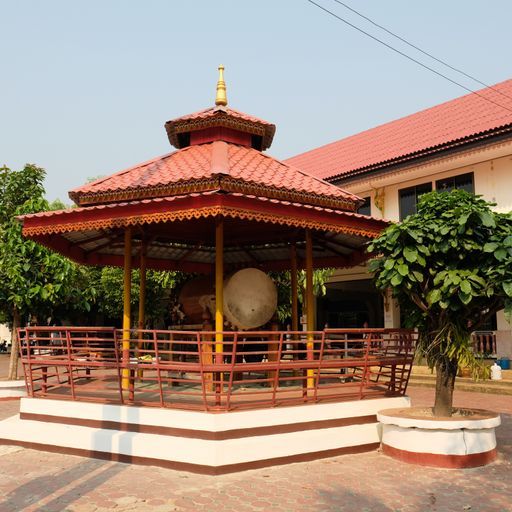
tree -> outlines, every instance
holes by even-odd
[[[272,272],[271,276],[278,290],[278,303],[277,314],[279,322],[287,322],[291,317],[291,274],[288,270],[281,272]],[[313,272],[313,287],[315,297],[320,297],[326,295],[326,283],[333,273],[334,269],[328,268],[323,269],[318,269]],[[299,304],[303,304],[304,300],[304,293],[306,277],[306,272],[302,270],[298,272],[297,280],[298,288],[298,300]]]
[[[370,264],[378,288],[382,290],[391,289],[400,306],[402,315],[408,327],[417,327],[419,332],[418,351],[426,360],[431,369],[435,368],[437,376],[434,416],[448,416],[452,414],[453,392],[458,366],[470,366],[475,377],[485,368],[472,351],[470,335],[499,310],[505,308],[507,315],[512,309],[512,215],[492,212],[493,204],[460,190],[450,192],[424,194],[419,203],[417,213],[406,218],[402,223],[391,225],[369,245],[369,251],[379,255]]]
[[[22,236],[22,228],[16,216],[49,210],[50,206],[45,197],[43,183],[46,171],[33,165],[26,165],[21,171],[12,171],[6,167],[0,168],[0,283],[0,307],[12,328],[12,343],[9,379],[17,379],[18,344],[16,330],[29,315],[36,316],[39,321],[53,314],[52,310],[56,305],[66,304],[68,308],[88,309],[95,296],[93,288],[78,286],[81,281],[82,270],[67,259]]]
[[[121,322],[123,311],[123,269],[115,267],[89,268],[90,280],[97,291],[97,309],[109,319],[116,319]],[[168,308],[170,292],[183,280],[185,275],[179,272],[147,270],[146,281],[146,298],[145,302],[146,320],[150,322],[160,319]],[[132,318],[136,318],[136,314],[138,310],[140,274],[137,269],[132,272],[131,297]]]

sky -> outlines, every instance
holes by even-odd
[[[48,197],[70,203],[67,192],[94,177],[110,174],[172,150],[163,127],[167,120],[214,105],[217,65],[224,64],[229,106],[277,124],[277,132],[268,154],[283,159],[462,95],[465,91],[385,48],[303,0],[0,0],[0,164],[16,170],[31,162],[47,170],[46,188]],[[405,0],[346,0],[347,4],[419,46],[491,85],[512,77],[512,61],[509,54],[512,47],[512,2],[505,0],[431,0],[424,2]],[[481,88],[466,78],[460,77],[381,32],[331,0],[315,0],[327,8],[471,88]]]

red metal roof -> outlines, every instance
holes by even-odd
[[[306,204],[317,204],[351,210],[356,209],[360,201],[358,197],[290,165],[275,159],[254,149],[220,141],[191,146],[132,167],[113,175],[84,185],[70,192],[70,196],[78,205],[105,203],[114,201],[173,195],[188,192],[212,190],[224,190],[235,192],[253,193],[260,196],[300,201]]]
[[[408,116],[379,126],[287,159],[286,163],[303,169],[323,179],[339,177],[347,177],[379,164],[389,163],[402,158],[436,148],[441,148],[448,144],[467,140],[512,124],[512,80],[506,80],[490,88],[479,90],[478,94],[469,94]],[[497,105],[479,96],[483,96],[500,105]]]

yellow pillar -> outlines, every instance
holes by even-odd
[[[124,244],[124,274],[123,297],[123,334],[122,338],[123,360],[124,364],[129,362],[131,317],[131,281],[132,259],[132,237],[131,228],[127,227],[125,231]],[[123,389],[129,389],[129,383],[130,371],[127,369],[123,369],[122,376],[122,385]]]
[[[306,229],[306,308],[307,330],[307,356],[308,360],[313,359],[314,337],[310,332],[314,330],[315,309],[313,285],[313,250],[312,235],[310,229]],[[307,374],[307,385],[308,389],[314,387],[314,369],[308,369]]]
[[[215,272],[216,307],[215,320],[215,329],[216,333],[215,340],[215,351],[217,354],[223,352],[223,326],[224,322],[223,309],[223,297],[224,267],[223,263],[224,241],[223,218],[219,216],[216,220],[216,249]]]
[[[298,275],[297,254],[296,247],[294,243],[291,247],[291,311],[291,315],[292,323],[291,327],[292,331],[298,331],[299,327],[298,310],[298,284],[297,279]]]
[[[139,330],[143,330],[145,327],[145,311],[146,289],[146,245],[144,239],[141,246],[140,257],[139,270],[140,274],[139,297],[138,322],[138,326]],[[139,333],[139,337],[141,337],[143,333]]]

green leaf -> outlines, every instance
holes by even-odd
[[[393,259],[386,259],[384,263],[384,268],[387,270],[389,270],[393,268],[395,263]]]
[[[407,265],[406,264],[402,264],[397,267],[398,272],[403,276],[405,276],[409,273],[409,269]]]
[[[466,215],[461,215],[461,216],[458,221],[459,225],[463,225],[466,224],[467,221],[470,215],[471,214],[464,214]]]
[[[503,285],[503,289],[507,295],[507,296],[512,297],[512,281],[506,281],[508,282],[503,282],[502,287]]]
[[[379,259],[374,259],[369,262],[369,271],[372,273],[374,273],[380,269],[381,265],[381,260]]]
[[[499,248],[494,252],[494,256],[498,261],[502,261],[506,258],[508,253],[507,252],[504,248]]]
[[[460,288],[463,293],[466,294],[471,294],[471,284],[468,282],[470,281],[462,281],[460,284]]]
[[[495,221],[493,216],[492,213],[485,211],[479,213],[479,216],[481,220],[483,225],[487,227],[495,227]]]
[[[441,292],[438,288],[431,290],[427,296],[427,302],[429,305],[433,305],[441,299]]]
[[[392,279],[391,280],[391,285],[393,286],[397,286],[401,284],[403,279],[402,275],[398,274],[400,273],[395,273]]]
[[[498,248],[498,244],[494,242],[488,242],[490,243],[486,243],[483,248],[484,252],[488,253],[492,253],[493,252]]]
[[[417,260],[418,254],[417,250],[415,248],[409,247],[405,247],[403,253],[406,260],[410,262],[414,262]]]
[[[413,274],[418,282],[423,282],[424,277],[422,273],[418,271],[414,270],[413,273]]]
[[[469,304],[469,301],[470,303],[472,299],[472,295],[461,292],[460,291],[458,295],[462,303],[465,305]]]

